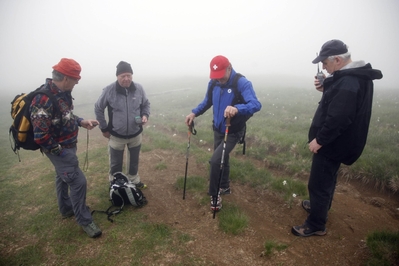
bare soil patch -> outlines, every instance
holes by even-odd
[[[208,204],[201,204],[199,197],[187,190],[185,200],[183,200],[183,191],[176,188],[176,182],[179,177],[184,177],[186,160],[184,151],[180,152],[158,149],[140,153],[140,177],[149,187],[143,191],[149,202],[145,207],[136,210],[145,214],[150,222],[167,224],[177,231],[190,235],[191,239],[183,248],[186,254],[165,256],[162,265],[174,265],[183,259],[175,257],[189,254],[204,261],[201,265],[349,265],[362,265],[369,254],[365,242],[367,234],[376,230],[398,231],[399,227],[399,196],[388,192],[382,192],[360,182],[339,178],[334,200],[327,225],[327,236],[297,237],[290,232],[292,226],[302,224],[306,218],[307,213],[301,208],[301,199],[295,199],[291,207],[282,197],[273,191],[255,188],[231,182],[232,194],[223,196],[223,202],[230,202],[240,207],[249,218],[249,227],[243,232],[236,236],[224,233],[218,228],[218,214],[214,220]],[[195,153],[191,152],[189,157],[188,176],[201,176],[208,178],[207,166],[196,162]],[[279,252],[275,252],[270,256],[264,256],[264,243],[268,240],[273,240],[280,244],[285,244],[289,247]],[[90,149],[106,145],[106,139],[102,138],[101,133],[93,131],[90,137]],[[242,156],[241,160],[250,160],[258,167],[267,167],[264,163]],[[168,168],[159,170],[154,166],[162,161]],[[188,139],[183,135],[175,137],[186,143]],[[86,143],[79,143],[81,152],[86,149]],[[285,175],[273,169],[269,169],[275,175]],[[150,140],[144,134],[143,145]],[[308,175],[300,174],[305,183]],[[208,192],[204,190],[203,197]]]
[[[218,215],[214,220],[208,204],[202,206],[199,199],[187,192],[185,201],[182,197],[182,190],[177,190],[175,184],[178,177],[184,176],[185,166],[185,156],[168,150],[154,150],[141,154],[140,165],[140,175],[148,187],[144,192],[149,201],[148,205],[140,210],[148,215],[150,221],[158,223],[165,223],[177,230],[190,235],[193,240],[188,243],[185,248],[187,252],[203,259],[209,264],[222,265],[361,265],[368,253],[365,243],[366,236],[369,232],[380,229],[399,230],[399,203],[398,196],[377,191],[358,182],[348,182],[341,177],[338,183],[332,208],[327,225],[328,234],[322,237],[316,236],[305,238],[300,238],[292,235],[290,231],[292,226],[302,224],[307,215],[301,206],[301,200],[297,199],[290,209],[288,203],[272,191],[260,190],[234,183],[231,184],[232,194],[223,196],[223,202],[231,202],[239,206],[250,219],[249,227],[242,233],[236,236],[223,233],[218,227]],[[270,256],[262,256],[263,246],[266,240],[274,240],[281,244],[287,244],[288,248],[280,252],[276,252]],[[208,173],[206,166],[195,163],[195,154],[190,154],[188,176],[200,175],[207,179]],[[164,170],[156,170],[154,166],[162,160],[168,167]],[[254,161],[257,166],[262,164]]]

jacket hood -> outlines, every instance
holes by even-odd
[[[334,72],[333,77],[332,75],[333,80],[336,80],[346,75],[355,76],[365,80],[372,80],[381,79],[383,76],[381,71],[376,69],[373,69],[370,63],[368,63],[364,65],[359,67],[359,65],[363,65],[361,64],[362,61],[361,61],[351,63],[347,68],[345,68]]]

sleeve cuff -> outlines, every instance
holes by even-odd
[[[78,118],[77,122],[78,126],[82,127],[81,126],[81,122],[85,119],[81,118]]]

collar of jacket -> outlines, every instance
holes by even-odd
[[[381,79],[383,76],[380,70],[374,69],[372,67],[370,63],[368,63],[363,66],[360,67],[348,68],[336,71],[324,81],[326,86],[328,83],[332,83],[341,78],[345,76],[354,76],[362,79],[369,80]]]
[[[116,82],[116,89],[117,93],[124,94],[122,95],[126,95],[126,89],[130,92],[134,92],[136,88],[135,88],[133,80],[131,83],[129,87],[125,88],[120,86],[120,85],[117,80]]]
[[[221,88],[230,88],[232,85],[234,78],[236,74],[235,70],[232,68],[230,76],[228,80],[225,84],[221,84],[218,82],[216,82],[216,86],[220,87]]]

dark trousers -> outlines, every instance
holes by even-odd
[[[337,174],[340,166],[340,162],[332,160],[320,154],[314,154],[313,157],[308,187],[311,206],[311,211],[306,221],[309,227],[314,230],[325,230],[325,226],[327,218],[327,214],[331,206],[337,181]]]
[[[79,225],[86,225],[92,222],[92,217],[89,209],[86,204],[86,198],[87,182],[84,174],[79,167],[79,163],[76,154],[76,147],[74,148],[64,149],[66,154],[64,157],[56,156],[46,153],[47,156],[55,167],[56,175],[56,190],[59,210],[62,215],[66,215],[69,211],[73,210],[76,220]]]
[[[230,170],[229,159],[229,155],[244,133],[244,129],[242,131],[235,133],[228,134],[224,155],[223,161],[223,165],[221,165],[222,154],[223,152],[224,140],[225,134],[222,134],[214,130],[214,152],[209,162],[210,164],[210,176],[209,195],[213,196],[217,196],[218,192],[218,188],[228,188],[230,181],[229,176]],[[218,185],[220,181],[220,186]]]

